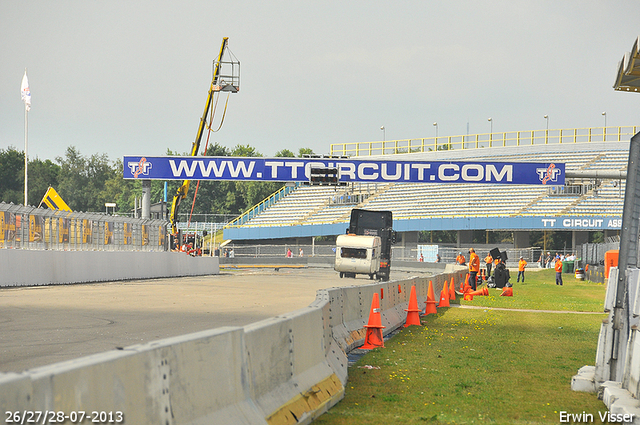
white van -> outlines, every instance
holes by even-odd
[[[334,270],[339,272],[341,277],[354,277],[358,274],[368,274],[371,280],[375,277],[380,269],[381,239],[377,236],[360,236],[349,234],[345,235],[339,235],[336,240],[336,253]]]

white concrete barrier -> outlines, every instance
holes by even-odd
[[[639,331],[640,303],[639,299],[640,291],[640,270],[636,268],[627,268],[626,273],[628,291],[626,305],[629,315],[617,328],[614,322],[614,312],[619,272],[618,268],[610,268],[604,304],[604,312],[608,314],[602,323],[597,345],[595,366],[583,366],[572,379],[571,388],[576,391],[597,393],[609,410],[609,414],[614,415],[608,422],[620,422],[636,424],[640,425],[640,402],[638,398],[640,394],[640,342]],[[629,331],[629,337],[616,341],[618,332],[623,333],[625,326]],[[615,370],[611,370],[611,363],[613,359],[617,360]]]
[[[411,285],[415,285],[419,300],[426,300],[428,279],[408,279],[403,281],[321,290],[309,307],[246,326],[215,329],[115,350],[19,373],[0,374],[0,406],[4,407],[1,423],[8,423],[6,411],[16,412],[19,423],[27,412],[61,412],[65,415],[75,414],[100,415],[123,419],[122,424],[221,424],[225,425],[250,424],[307,424],[333,406],[343,397],[347,380],[347,351],[363,342],[373,294],[385,292],[380,304],[386,334],[404,324]],[[464,274],[458,272],[434,279],[434,292],[439,293],[445,278],[449,281],[454,274],[458,283]]]
[[[183,253],[173,252],[111,251],[41,251],[10,249],[0,249],[0,269],[4,272],[0,273],[0,287],[80,283],[106,281],[139,279],[219,274],[218,257],[192,257]]]

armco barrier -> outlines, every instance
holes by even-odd
[[[26,412],[61,412],[67,415],[77,412],[117,418],[121,411],[125,424],[234,424],[307,424],[334,405],[343,397],[347,380],[347,352],[362,343],[374,292],[382,295],[381,308],[385,335],[404,324],[411,285],[415,285],[419,303],[424,303],[430,278],[436,292],[440,292],[445,280],[450,281],[453,275],[457,284],[465,277],[463,271],[433,277],[320,290],[314,302],[308,307],[246,326],[220,328],[128,347],[18,373],[0,374],[0,404],[3,408],[2,423],[9,423],[6,418],[21,420]],[[16,412],[17,416],[7,416],[6,411]]]

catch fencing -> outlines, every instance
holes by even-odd
[[[168,221],[154,219],[150,220],[108,215],[103,213],[89,213],[54,210],[2,203],[0,205],[0,248],[42,250],[114,251],[166,251],[168,247],[167,232]]]
[[[221,248],[219,255],[223,257],[228,257],[233,249],[233,257],[270,258],[281,257],[285,258],[291,249],[291,257],[335,257],[335,244],[301,244],[297,243],[274,245],[248,245],[231,243]],[[530,263],[536,263],[542,250],[534,247],[525,248],[499,247],[500,251],[507,251],[509,263],[517,263],[520,256]],[[402,261],[418,261],[419,253],[419,246],[433,246],[426,244],[410,244],[406,246],[392,246],[391,260]],[[456,262],[456,258],[459,252],[463,252],[467,261],[469,257],[467,248],[462,249],[458,247],[442,246],[435,245],[438,253],[441,257],[441,263],[452,264]],[[483,261],[490,249],[496,246],[476,246],[475,250]],[[302,249],[302,255],[299,254]]]
[[[612,250],[618,250],[620,246],[619,236],[616,241],[610,241],[605,243],[601,243],[597,244],[589,243],[581,245],[580,250],[581,258],[585,264],[600,265],[604,265],[605,255],[606,252]]]

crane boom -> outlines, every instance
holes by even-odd
[[[223,56],[228,43],[228,37],[224,37],[222,43],[217,62],[215,64],[212,81],[208,94],[207,99],[196,137],[193,143],[190,155],[195,156],[198,154],[203,134],[206,127],[206,120],[213,101],[214,92],[219,91],[220,87],[219,85],[220,71]],[[190,184],[190,180],[184,180],[182,184],[177,190],[173,197],[170,215],[172,234],[177,234],[177,216],[179,207],[181,202],[186,196],[189,190]]]

